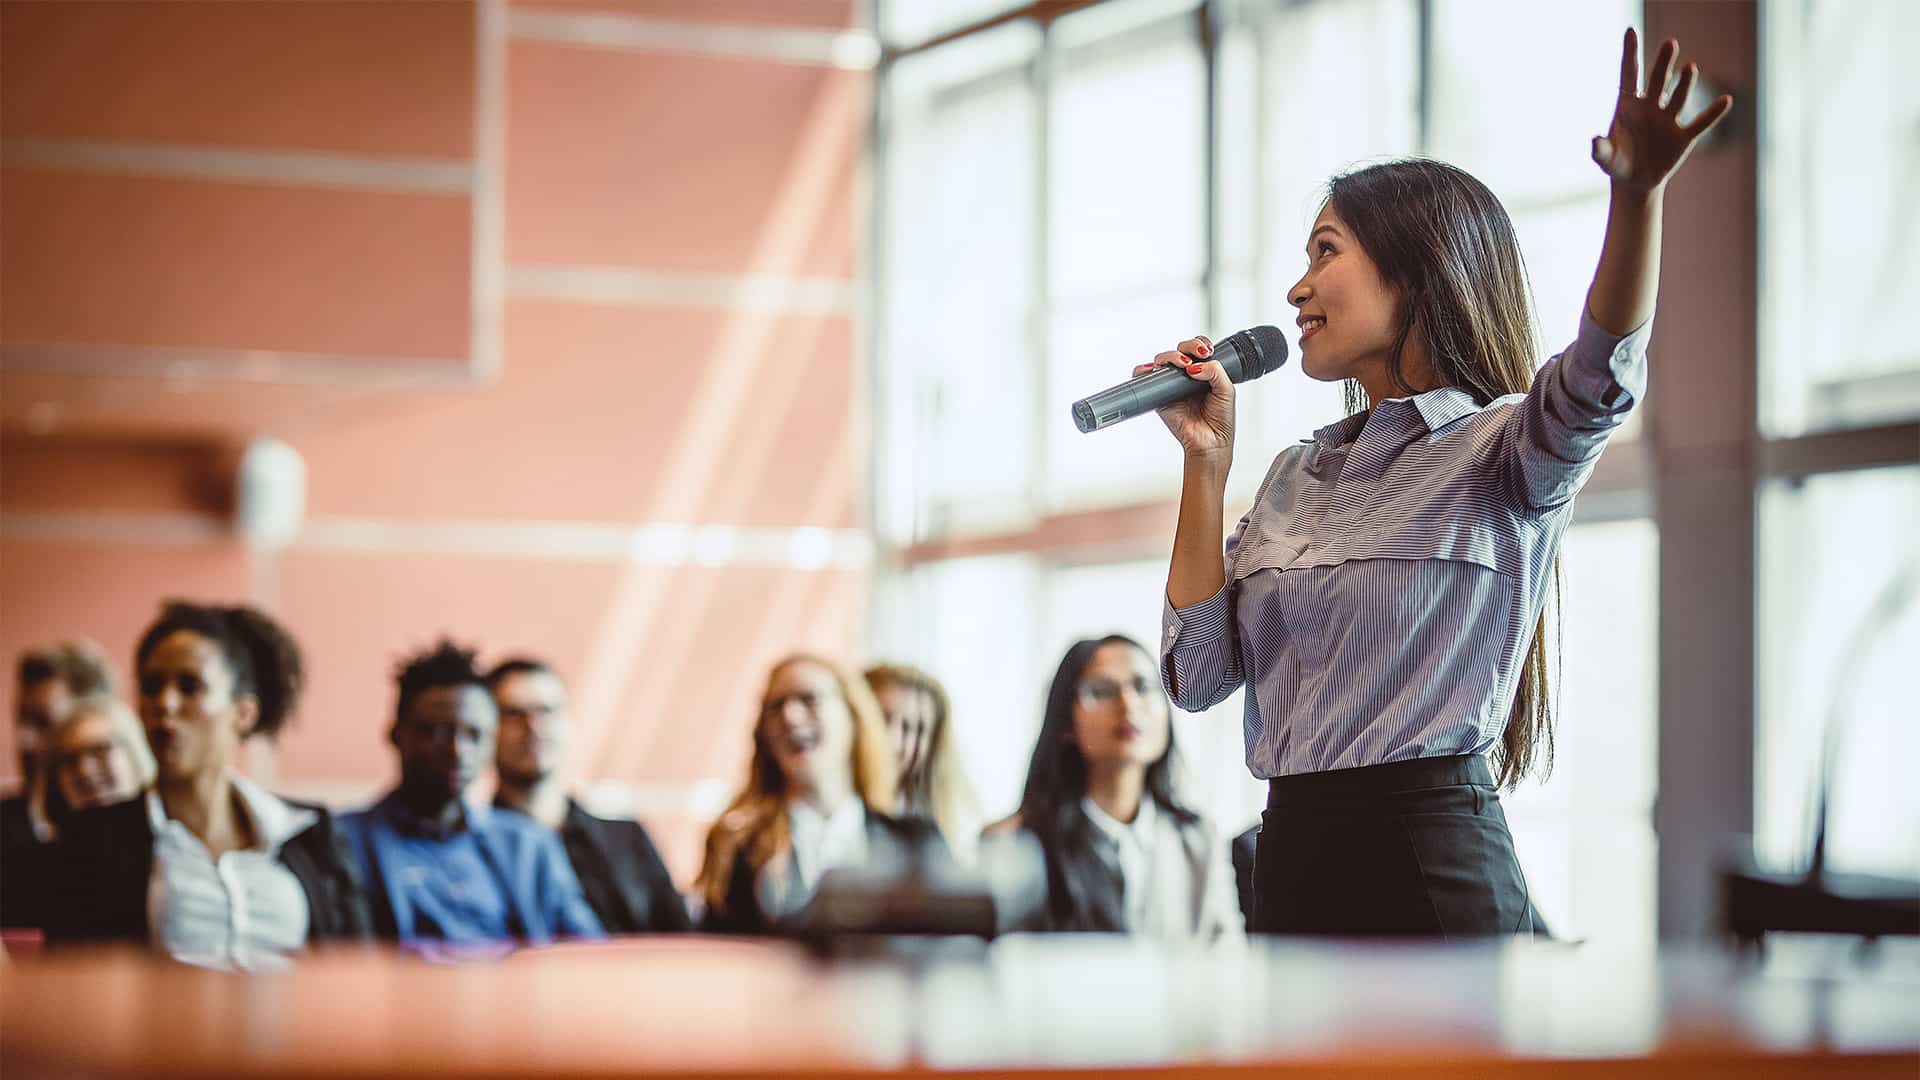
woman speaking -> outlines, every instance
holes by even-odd
[[[1699,138],[1732,106],[1723,96],[1686,124],[1678,114],[1697,77],[1689,62],[1666,95],[1679,45],[1664,42],[1640,91],[1638,36],[1626,32],[1618,99],[1608,135],[1593,140],[1592,157],[1612,182],[1604,244],[1574,344],[1534,373],[1528,284],[1510,219],[1488,188],[1459,169],[1423,159],[1376,166],[1336,178],[1307,239],[1308,269],[1288,295],[1299,314],[1302,368],[1316,380],[1346,380],[1351,415],[1279,454],[1221,556],[1224,491],[1234,447],[1234,387],[1199,337],[1134,370],[1178,364],[1209,390],[1160,411],[1185,453],[1184,484],[1167,588],[1160,670],[1170,698],[1191,711],[1215,705],[1244,683],[1246,761],[1270,787],[1255,859],[1254,930],[1266,933],[1461,936],[1531,932],[1528,894],[1497,794],[1552,758],[1543,614],[1572,500],[1646,385],[1645,348],[1656,295],[1664,187]]]

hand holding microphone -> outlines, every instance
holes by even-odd
[[[1283,365],[1288,351],[1284,336],[1273,326],[1259,326],[1233,335],[1216,346],[1203,336],[1182,341],[1175,351],[1159,353],[1152,362],[1134,367],[1132,379],[1074,403],[1074,420],[1082,432],[1091,432],[1148,411],[1157,411],[1189,457],[1230,453],[1233,443],[1235,383],[1255,379]]]

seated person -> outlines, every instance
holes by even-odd
[[[1154,658],[1133,640],[1118,635],[1075,643],[1063,658],[1051,685],[1019,812],[989,830],[989,837],[1024,829],[1038,839],[1046,865],[1047,897],[1044,914],[1029,929],[1143,933],[1163,938],[1208,940],[1244,934],[1228,853],[1213,829],[1177,797],[1170,706],[1160,686]]]
[[[962,856],[971,854],[982,824],[977,804],[962,768],[952,731],[950,698],[942,685],[927,672],[901,664],[879,664],[867,670],[864,677],[883,713],[898,768],[898,815],[903,818],[923,818],[936,824],[949,849]]]
[[[50,778],[48,800],[49,816],[57,829],[69,813],[119,804],[140,797],[156,777],[157,767],[139,720],[130,707],[108,694],[94,694],[77,699],[67,717],[52,729],[45,751]]]
[[[475,654],[444,641],[430,651],[408,659],[399,667],[395,720],[388,736],[399,760],[400,780],[396,789],[369,808],[342,818],[369,896],[376,935],[405,944],[487,945],[511,942],[543,944],[564,937],[600,937],[603,929],[587,904],[557,836],[524,815],[465,801],[465,793],[492,754],[497,718],[495,703],[474,663]]]
[[[767,933],[791,924],[812,898],[824,874],[831,869],[863,866],[872,858],[915,851],[938,840],[936,830],[925,822],[904,822],[889,816],[895,804],[896,765],[878,706],[866,684],[835,662],[802,654],[782,660],[771,669],[755,727],[746,785],[710,830],[698,886],[707,908],[702,928],[719,933]]]
[[[499,724],[495,760],[498,782],[495,807],[523,813],[558,834],[588,904],[609,934],[686,931],[692,928],[686,907],[646,830],[637,821],[605,819],[590,814],[564,789],[559,772],[568,755],[570,728],[566,688],[557,674],[542,661],[514,657],[495,666],[485,678],[498,708]]]
[[[51,783],[42,765],[44,747],[54,727],[64,720],[77,697],[112,692],[112,681],[105,658],[91,645],[62,643],[28,651],[18,662],[15,701],[15,742],[22,783],[19,792],[0,800],[0,926],[40,928],[44,923],[40,909],[44,885],[40,864],[54,833],[46,805]]]
[[[139,713],[156,763],[156,780],[144,798],[73,812],[62,821],[58,848],[50,860],[49,939],[148,941],[178,959],[206,966],[244,968],[275,966],[313,941],[366,935],[366,903],[331,816],[323,808],[283,801],[238,773],[235,768],[245,739],[276,736],[293,711],[304,679],[296,644],[267,616],[248,608],[168,603],[135,648]]]

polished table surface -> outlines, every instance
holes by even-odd
[[[1352,1076],[1373,1075],[1920,1076],[1920,966],[1908,952],[1860,963],[1844,950],[1766,962],[1713,950],[1630,952],[1546,943],[1434,946],[1274,941],[1205,950],[1169,948],[1091,935],[874,945],[829,960],[790,944],[684,937],[569,946],[454,964],[367,948],[311,956],[286,973],[239,975],[189,969],[137,951],[39,954],[0,968],[0,1072],[9,1080],[38,1076],[367,1076],[856,1075],[896,1071],[1061,1074]]]

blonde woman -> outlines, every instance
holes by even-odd
[[[942,685],[929,673],[907,665],[886,663],[870,667],[863,676],[881,708],[895,756],[898,781],[898,816],[928,820],[938,827],[949,848],[960,854],[969,854],[983,823],[974,795],[962,768],[953,740],[950,698]]]
[[[747,784],[708,833],[704,866],[696,885],[707,907],[703,928],[717,933],[770,933],[804,909],[827,870],[863,865],[874,855],[917,845],[933,830],[893,818],[897,786],[896,767],[879,706],[865,684],[839,663],[809,654],[780,660],[770,671],[755,728]]]

